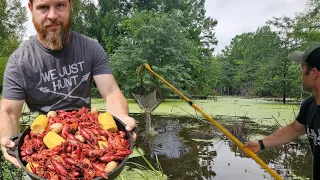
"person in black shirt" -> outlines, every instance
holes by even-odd
[[[282,128],[278,130],[274,133],[268,136],[263,137],[261,140],[248,142],[243,146],[251,150],[255,153],[257,153],[266,148],[278,146],[288,143],[294,140],[298,137],[302,135],[307,134],[309,142],[313,156],[313,180],[320,180],[320,171],[316,171],[316,166],[319,170],[320,164],[320,44],[316,44],[304,52],[298,51],[289,54],[288,59],[294,61],[301,63],[301,68],[302,84],[303,90],[312,94],[313,95],[302,101],[299,113],[294,121]]]

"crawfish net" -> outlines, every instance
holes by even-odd
[[[133,96],[136,100],[141,108],[142,109],[147,113],[151,113],[157,106],[162,100],[157,98],[157,91],[155,88],[155,90],[148,94],[144,95],[132,93]]]
[[[144,116],[145,121],[144,121],[146,129],[146,132],[149,133],[151,128],[151,113],[157,106],[162,100],[161,98],[157,99],[157,90],[155,90],[150,93],[145,95],[144,95],[132,93],[133,96],[138,103],[140,107],[144,112]]]

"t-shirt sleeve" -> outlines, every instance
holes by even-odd
[[[19,66],[17,65],[15,61],[14,56],[10,56],[7,64],[6,67],[4,74],[3,84],[2,97],[7,99],[14,100],[24,100],[25,98],[25,91],[23,77],[20,70]]]
[[[305,99],[304,101],[302,101],[299,112],[296,118],[297,121],[302,124],[306,124],[306,120],[308,107],[310,105],[309,100],[311,98],[309,98]]]
[[[97,75],[106,74],[111,74],[112,72],[109,63],[109,59],[106,52],[105,51],[100,44],[96,41],[95,44],[93,59],[92,74],[93,76]]]

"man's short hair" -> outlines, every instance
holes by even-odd
[[[33,0],[29,0],[29,1],[32,5],[33,1]],[[69,1],[70,3],[70,0]]]

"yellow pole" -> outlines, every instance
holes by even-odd
[[[222,132],[230,139],[249,156],[253,159],[262,167],[268,172],[277,180],[282,180],[282,178],[266,164],[253,152],[249,149],[248,148],[244,148],[242,143],[235,137],[224,128],[216,121],[202,110],[202,109],[195,104],[180,92],[173,86],[160,76],[154,72],[148,64],[144,64],[144,67],[155,76],[161,80],[163,82],[176,93],[181,97],[190,105],[196,109],[198,111],[208,120]],[[138,69],[141,70],[141,68]]]

